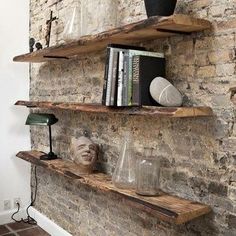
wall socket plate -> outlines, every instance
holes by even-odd
[[[4,200],[3,205],[4,203],[4,210],[10,210],[11,208],[11,201],[9,200]]]
[[[21,206],[21,200],[18,196],[18,198],[14,198],[14,207],[13,205],[14,209],[16,208],[17,209],[18,208],[18,204],[16,203],[19,203],[20,208]]]

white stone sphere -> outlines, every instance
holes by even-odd
[[[183,99],[181,94],[169,81],[164,78],[160,77],[157,77],[153,79],[150,85],[150,93],[153,99],[158,103],[163,106],[170,107],[178,107],[182,105]]]

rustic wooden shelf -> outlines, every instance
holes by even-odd
[[[52,102],[47,102],[25,101],[17,101],[14,105],[25,106],[31,108],[55,109],[69,110],[74,111],[86,112],[97,113],[111,113],[131,115],[149,116],[162,117],[174,117],[178,118],[183,117],[196,117],[213,116],[213,110],[209,107],[145,107],[141,108],[137,107],[123,108],[117,108],[107,107],[100,104],[88,104],[74,103]]]
[[[156,216],[162,220],[165,221],[177,224],[181,224],[208,213],[211,211],[210,207],[206,205],[200,203],[194,202],[176,197],[163,192],[159,196],[155,197],[146,197],[138,195],[132,190],[125,190],[116,188],[111,182],[111,178],[107,175],[100,173],[96,173],[89,175],[79,175],[77,172],[76,166],[73,162],[65,160],[59,159],[55,160],[47,161],[40,160],[40,156],[44,154],[44,153],[36,151],[22,151],[24,152],[19,152],[16,156],[37,166],[43,167],[51,171],[57,172],[59,174],[71,179],[73,181],[78,181],[82,183],[105,192],[110,192],[118,194],[126,199],[132,203],[136,207],[140,208]]]
[[[67,59],[71,58],[75,56],[84,55],[88,53],[99,51],[103,49],[110,43],[131,44],[155,39],[163,37],[167,37],[178,34],[187,34],[193,32],[201,31],[210,28],[211,26],[210,22],[206,20],[190,17],[192,16],[176,14],[169,17],[154,17],[134,23],[130,24],[107,31],[95,35],[85,36],[80,38],[79,40],[66,44],[59,45],[43,49],[42,50],[17,56],[13,60],[17,62],[43,62],[51,60]]]

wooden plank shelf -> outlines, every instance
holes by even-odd
[[[52,102],[48,102],[26,101],[17,101],[14,105],[25,106],[31,108],[54,109],[58,109],[76,111],[82,112],[101,113],[110,113],[130,115],[148,116],[161,117],[171,117],[175,118],[194,117],[200,117],[213,116],[213,110],[209,107],[141,107],[143,108],[137,107],[123,108],[111,107],[107,107],[100,104],[88,104],[74,103]]]
[[[37,151],[21,151],[16,156],[37,166],[40,166],[54,172],[71,179],[73,181],[77,181],[84,184],[100,190],[104,192],[110,192],[118,194],[123,197],[134,206],[144,210],[156,216],[162,220],[176,224],[181,224],[208,213],[211,211],[210,207],[206,205],[200,203],[194,202],[174,196],[161,192],[159,196],[155,197],[146,197],[138,195],[132,190],[127,190],[119,189],[114,186],[111,181],[111,177],[107,175],[100,173],[96,173],[88,175],[80,175],[77,173],[76,166],[73,162],[65,160],[59,159],[55,160],[47,161],[40,160],[40,156],[44,154],[44,153]]]
[[[130,24],[107,31],[94,35],[84,36],[77,40],[70,43],[58,45],[43,49],[38,51],[17,56],[12,59],[16,62],[43,62],[51,60],[68,59],[77,56],[99,51],[103,49],[110,43],[128,44],[139,43],[145,41],[152,40],[163,37],[167,37],[172,36],[178,34],[187,34],[208,29],[212,26],[209,21],[192,17],[187,15],[176,14],[168,17],[153,17],[134,23]]]

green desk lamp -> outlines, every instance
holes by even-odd
[[[27,125],[31,125],[48,126],[49,128],[49,136],[50,148],[50,152],[47,154],[41,156],[40,159],[43,160],[52,160],[57,159],[57,155],[55,155],[52,151],[52,144],[51,129],[51,125],[52,125],[58,122],[58,119],[54,116],[56,115],[51,114],[37,113],[32,113],[28,115],[27,119],[25,124]]]

